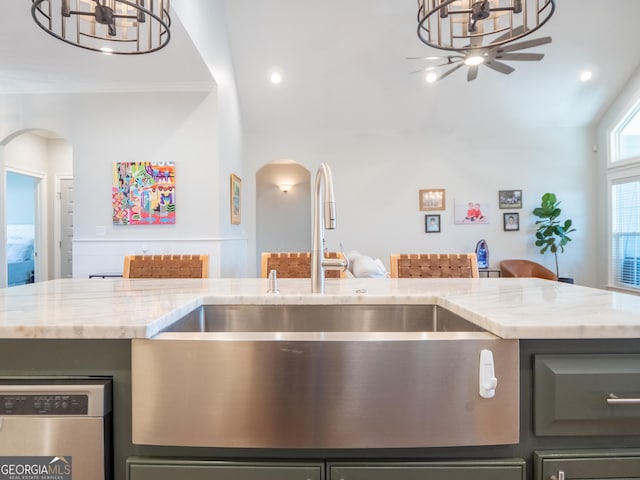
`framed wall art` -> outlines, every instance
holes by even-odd
[[[113,164],[112,207],[112,217],[114,225],[148,225],[176,224],[175,199],[175,166],[173,162],[118,162]]]
[[[419,191],[419,203],[420,211],[445,210],[445,189],[423,189]]]
[[[503,231],[519,231],[519,213],[510,212],[508,213],[503,213]]]
[[[490,208],[489,204],[476,201],[472,201],[460,202],[456,199],[454,209],[454,224],[489,224],[489,214]]]
[[[241,188],[242,180],[236,174],[231,174],[230,179],[230,214],[231,224],[241,224]]]
[[[522,190],[499,190],[499,209],[517,209],[522,208]]]
[[[436,214],[425,215],[425,233],[441,233],[440,215]]]

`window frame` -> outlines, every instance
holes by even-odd
[[[613,190],[613,185],[630,182],[640,181],[640,151],[637,156],[625,159],[620,159],[620,133],[636,115],[640,115],[640,91],[634,97],[634,98],[618,117],[612,128],[608,131],[607,138],[608,145],[607,152],[607,169],[606,173],[607,189],[608,230],[607,235],[607,285],[611,288],[640,294],[640,285],[635,286],[620,282],[616,275],[620,267],[614,270],[613,253],[614,233],[612,228],[614,215],[612,198]]]
[[[608,175],[611,170],[632,166],[640,165],[640,152],[634,157],[623,159],[620,158],[620,136],[621,132],[631,121],[636,115],[640,116],[640,96],[636,100],[631,103],[630,107],[625,109],[623,113],[608,133],[608,140],[609,144],[607,160]]]
[[[607,283],[609,287],[621,290],[627,290],[631,292],[640,293],[640,285],[634,286],[631,284],[620,282],[618,276],[620,267],[614,268],[613,248],[614,242],[613,221],[614,217],[612,196],[614,185],[627,183],[640,182],[640,158],[636,165],[613,169],[607,172],[607,191],[608,213],[608,237],[607,254],[608,278]],[[637,209],[640,211],[640,204]]]

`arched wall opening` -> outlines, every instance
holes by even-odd
[[[268,163],[256,172],[256,271],[259,277],[260,271],[261,252],[300,252],[311,251],[311,194],[310,173],[305,167],[294,161],[288,160],[279,160]]]
[[[71,243],[73,232],[72,205],[73,153],[72,145],[53,131],[39,129],[26,129],[15,132],[0,140],[0,170],[2,177],[0,184],[0,198],[4,207],[0,211],[0,231],[3,245],[0,251],[0,287],[64,277],[71,277]],[[21,208],[33,208],[33,213],[18,214]]]

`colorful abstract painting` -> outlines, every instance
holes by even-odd
[[[173,162],[119,162],[114,164],[112,194],[113,216],[113,224],[122,225],[167,224],[175,224],[175,167]]]

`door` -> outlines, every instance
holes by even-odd
[[[72,278],[72,252],[73,230],[73,180],[70,178],[60,179],[60,273],[60,278]]]

